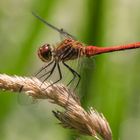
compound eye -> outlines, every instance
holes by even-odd
[[[41,60],[46,62],[50,61],[52,57],[52,53],[51,49],[50,44],[44,44],[46,45],[41,46],[38,51],[38,54]]]

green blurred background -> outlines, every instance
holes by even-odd
[[[33,75],[42,65],[42,63],[37,56],[36,52],[39,46],[47,42],[54,44],[59,41],[59,34],[47,27],[31,15],[31,11],[35,11],[42,17],[51,23],[63,28],[75,36],[81,41],[88,45],[107,46],[125,44],[140,41],[140,0],[67,0],[63,0],[59,1],[53,0],[0,0],[0,72],[2,73],[29,76]],[[82,74],[82,80],[80,88],[81,99],[82,103],[85,108],[92,106],[100,112],[102,112],[109,122],[113,133],[113,139],[116,140],[120,139],[125,140],[129,140],[133,139],[138,140],[140,139],[140,70],[140,49],[128,51],[105,54],[94,57],[96,64],[95,68],[83,69]],[[69,130],[57,125],[58,121],[52,115],[51,110],[58,109],[58,107],[49,103],[46,101],[42,101],[34,105],[19,105],[16,94],[13,94],[9,92],[1,92],[0,97],[0,140],[39,140],[54,140],[57,136],[57,140],[76,139],[75,134]],[[80,139],[92,139],[94,138],[82,136]]]

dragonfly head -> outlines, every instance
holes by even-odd
[[[52,50],[50,46],[50,44],[45,44],[39,48],[38,51],[38,55],[41,60],[45,62],[48,62],[52,60]]]

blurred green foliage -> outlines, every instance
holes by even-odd
[[[58,42],[59,35],[44,25],[32,16],[31,11],[35,11],[42,17],[51,23],[65,29],[83,42],[90,45],[105,46],[110,46],[130,43],[140,41],[140,17],[139,13],[140,5],[140,1],[122,0],[99,0],[89,0],[85,1],[81,0],[73,1],[75,0],[64,1],[44,0],[40,1],[36,0],[32,1],[10,0],[1,0],[0,3],[0,65],[1,73],[32,76],[42,64],[36,55],[36,51],[41,44],[48,42],[54,44]],[[140,140],[140,135],[139,131],[140,127],[140,77],[139,73],[140,69],[140,65],[139,61],[140,57],[140,49],[128,51],[106,54],[94,57],[96,61],[95,68],[83,69],[81,74],[82,80],[79,92],[83,106],[87,109],[90,105],[97,109],[97,111],[102,112],[109,122],[113,133],[113,139],[116,140],[120,139],[127,140],[131,139]],[[55,139],[57,135],[57,139],[76,139],[74,134],[58,125],[56,125],[57,121],[53,116],[52,118],[51,110],[58,107],[52,105],[46,101],[41,102],[35,105],[25,106],[20,106],[17,102],[15,94],[1,92],[0,97],[0,132],[1,140],[21,139],[33,140]],[[80,139],[90,139],[92,138],[82,136]]]

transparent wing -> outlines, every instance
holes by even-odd
[[[42,85],[45,81],[49,81],[48,80],[53,78],[54,76],[54,74],[56,70],[56,65],[55,61],[51,61],[50,63],[47,63],[39,70],[38,71],[35,75],[38,79],[42,81]]]
[[[80,59],[80,65],[79,63],[80,69],[93,70],[96,68],[96,62],[94,57],[91,58],[87,57],[82,57],[84,58]]]
[[[37,100],[33,98],[30,96],[29,96],[22,92],[23,86],[21,86],[18,93],[17,98],[17,102],[21,105],[25,105],[23,106],[27,105],[31,105],[37,103]]]
[[[61,34],[62,35],[66,37],[72,38],[76,40],[76,38],[72,35],[65,31],[63,30],[65,29],[60,28],[60,29],[53,25],[48,22],[42,18],[34,12],[32,12],[33,15],[42,22],[49,27],[55,30]]]
[[[23,106],[36,104],[38,101],[35,99],[26,95],[27,94],[19,93],[17,96],[17,101],[20,105],[24,105]]]
[[[77,74],[74,75],[74,74],[69,71],[68,72],[68,68],[65,73],[66,77],[68,77],[70,78],[67,78],[67,82],[71,82],[70,85],[70,89],[78,89],[80,82],[81,84],[83,74],[82,73],[83,70],[90,71],[94,71],[96,66],[95,63],[95,59],[93,58],[88,58],[84,57],[80,58],[80,56],[78,59],[69,61],[67,62],[67,66],[68,64],[70,68],[71,67]],[[79,77],[78,75],[79,73]],[[69,76],[70,75],[72,76]]]

